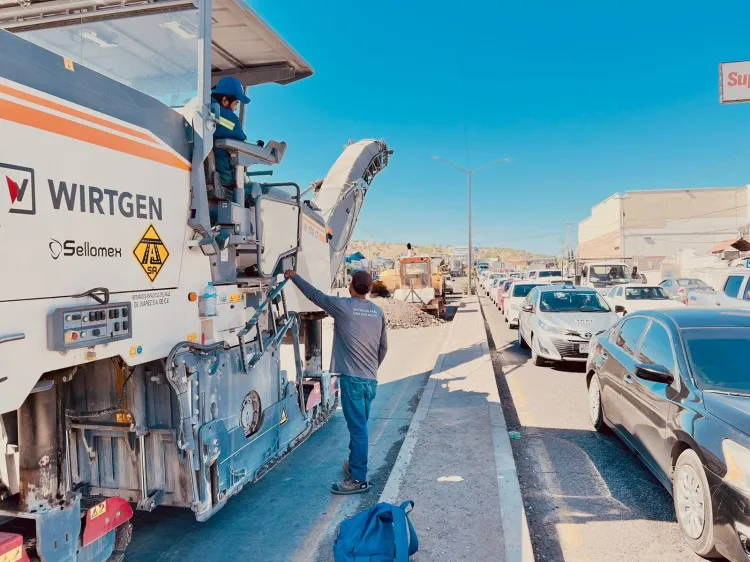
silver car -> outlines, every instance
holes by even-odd
[[[670,297],[679,302],[686,304],[689,298],[689,294],[692,290],[705,291],[713,291],[713,288],[702,280],[697,278],[668,278],[660,283],[661,287],[668,293]]]
[[[601,295],[592,288],[578,287],[569,282],[561,285],[544,285],[536,287],[529,292],[521,308],[519,320],[518,343],[521,348],[531,348],[532,361],[536,365],[542,365],[548,361],[572,361],[583,362],[587,360],[591,339],[607,330],[619,320],[619,316],[613,311]]]

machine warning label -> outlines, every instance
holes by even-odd
[[[93,520],[106,513],[107,506],[106,501],[101,503],[100,503],[93,507],[90,511],[90,520]]]
[[[134,248],[132,253],[138,261],[151,282],[155,281],[164,264],[169,256],[169,252],[152,224],[148,228]]]
[[[22,559],[22,548],[23,547],[19,546],[15,548],[0,556],[0,562],[16,562]]]
[[[282,407],[282,410],[280,422],[280,426],[286,423],[288,419],[285,407]]]

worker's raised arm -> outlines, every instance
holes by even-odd
[[[386,320],[384,315],[378,353],[378,366],[380,366],[384,360],[387,353],[387,325]]]
[[[331,315],[334,319],[342,310],[339,304],[339,298],[327,295],[314,287],[299,275],[292,271],[287,271],[284,276],[292,281],[295,285],[303,294],[307,298],[316,305]]]

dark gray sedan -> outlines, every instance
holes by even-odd
[[[673,496],[676,516],[685,539],[697,554],[710,558],[718,553],[734,561],[750,561],[750,312],[746,310],[717,310],[696,308],[638,312],[629,315],[594,341],[588,358],[586,374],[591,422],[599,432],[609,426],[642,460]]]

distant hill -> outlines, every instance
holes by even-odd
[[[377,257],[396,258],[407,254],[406,243],[392,243],[359,241],[355,240],[351,242],[348,249],[348,253],[360,252],[368,258],[373,259]],[[549,257],[545,255],[517,249],[494,247],[479,248],[479,260],[496,259],[507,261],[522,260],[526,258]],[[452,246],[432,245],[414,246],[415,255],[428,255],[432,256],[443,255],[450,255],[452,251]]]

